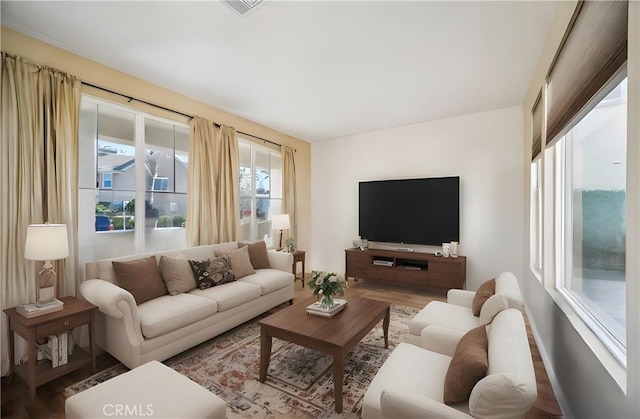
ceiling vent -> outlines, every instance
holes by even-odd
[[[225,5],[226,4],[234,10],[240,15],[242,16],[255,9],[262,4],[264,0],[224,0]]]

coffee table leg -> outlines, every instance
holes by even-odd
[[[344,377],[345,357],[342,353],[338,353],[333,355],[333,371],[334,387],[335,409],[336,413],[342,413],[343,409],[343,385]]]
[[[388,348],[388,332],[390,321],[390,307],[388,307],[387,310],[386,315],[383,321],[383,329],[385,344],[385,348]]]
[[[266,326],[261,325],[261,346],[260,369],[260,382],[264,382],[266,379],[268,369],[270,361],[270,357],[272,348],[272,337],[267,334]]]

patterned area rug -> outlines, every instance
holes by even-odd
[[[165,361],[165,364],[206,388],[227,402],[228,418],[277,418],[281,417],[320,418],[360,417],[362,400],[370,382],[393,349],[404,340],[408,330],[407,322],[417,314],[418,309],[392,304],[389,332],[389,348],[385,350],[381,321],[356,347],[346,358],[343,415],[335,413],[333,389],[332,358],[327,355],[277,339],[273,340],[272,355],[266,383],[259,383],[260,340],[257,319],[252,320],[202,344]],[[67,398],[129,370],[119,364],[66,388],[64,393]]]

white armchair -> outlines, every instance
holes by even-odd
[[[468,401],[454,405],[446,405],[443,401],[445,377],[457,343],[464,333],[436,326],[428,326],[422,333],[422,346],[401,343],[391,354],[372,381],[364,397],[362,415],[363,419],[420,418],[522,418],[536,400],[537,394],[535,375],[524,322],[521,311],[513,309],[506,309],[499,313],[487,328],[488,352],[488,370],[486,376],[475,384]]]
[[[480,325],[480,317],[474,316],[472,310],[472,303],[475,295],[475,291],[452,289],[447,292],[447,302],[433,301],[428,304],[408,323],[409,331],[406,341],[415,345],[419,344],[422,330],[429,325],[437,325],[465,332]],[[504,296],[509,307],[522,310],[523,306],[520,290],[516,277],[510,272],[503,272],[496,279],[496,285],[495,294]]]

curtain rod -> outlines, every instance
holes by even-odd
[[[82,84],[113,94],[126,98],[130,102],[134,100],[141,103],[161,109],[167,111],[184,116],[190,119],[194,119],[194,116],[159,105],[127,95],[90,83],[83,81],[82,80]],[[273,141],[247,133],[239,131],[236,132],[239,134],[246,135],[277,146],[282,148],[282,144],[277,143]],[[214,123],[218,126],[221,125],[218,123]],[[293,150],[297,152],[296,148]]]

